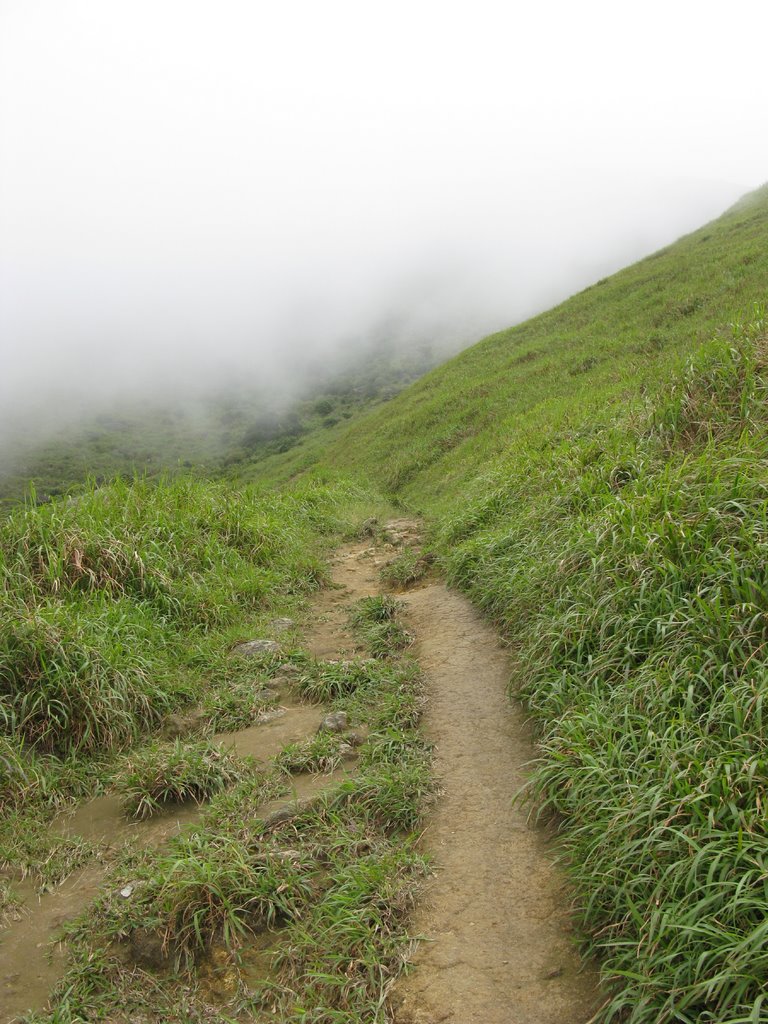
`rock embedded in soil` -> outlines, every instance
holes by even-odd
[[[323,719],[318,728],[318,733],[328,732],[329,733],[343,733],[348,727],[348,715],[344,712],[340,711],[327,714]]]
[[[248,657],[260,654],[277,654],[280,650],[280,646],[276,641],[264,639],[255,639],[235,645],[234,653]]]
[[[264,818],[264,824],[265,828],[271,829],[281,824],[291,821],[299,815],[301,809],[295,806],[287,805],[274,810]]]
[[[271,620],[269,624],[270,628],[277,632],[284,632],[295,627],[295,621],[287,617],[281,617]]]
[[[275,672],[273,678],[276,679],[282,678],[295,680],[303,673],[299,666],[289,663],[278,666]]]

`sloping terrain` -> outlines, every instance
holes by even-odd
[[[580,918],[601,961],[608,999],[601,1019],[653,1024],[663,1021],[766,1021],[768,891],[765,882],[768,859],[768,728],[763,711],[768,690],[768,438],[765,300],[768,292],[768,188],[764,187],[700,230],[526,323],[491,337],[428,375],[381,410],[358,422],[332,448],[284,460],[274,478],[285,477],[314,462],[324,470],[359,474],[426,516],[444,570],[501,628],[515,660],[510,689],[527,703],[543,752],[532,789],[542,813],[557,820],[577,890]]]
[[[274,663],[256,677],[228,652],[253,629],[302,609],[306,595],[328,579],[321,554],[351,528],[376,536],[375,514],[388,503],[424,514],[432,560],[406,551],[386,572],[402,583],[432,563],[496,625],[508,650],[494,662],[495,691],[477,687],[483,729],[454,730],[468,694],[445,706],[452,679],[428,671],[441,660],[435,637],[460,606],[440,588],[437,614],[411,599],[442,741],[458,758],[472,755],[499,778],[510,817],[487,828],[483,871],[519,819],[521,797],[560,836],[585,951],[596,955],[602,975],[600,1022],[728,1024],[768,1021],[768,717],[768,354],[768,186],[745,198],[715,222],[524,324],[490,337],[367,415],[314,430],[289,449],[259,459],[259,488],[241,486],[242,465],[230,467],[233,484],[194,482],[117,484],[12,515],[0,528],[0,784],[2,861],[14,870],[0,881],[0,913],[10,920],[19,908],[13,881],[24,872],[40,886],[54,885],[95,855],[91,848],[54,841],[45,829],[57,810],[129,777],[147,801],[175,781],[176,750],[163,747],[160,783],[154,735],[178,712],[200,704],[210,730],[240,716],[258,717]],[[198,858],[196,832],[180,839],[172,855],[135,867],[144,888],[135,908],[123,907],[115,892],[94,913],[104,938],[160,923],[190,963],[222,937],[229,947],[253,924],[253,886],[270,867],[258,914],[288,923],[298,945],[280,949],[284,986],[240,1007],[243,1014],[288,1007],[304,1024],[359,1020],[362,1006],[388,1020],[386,997],[408,945],[400,923],[425,868],[414,842],[428,789],[428,749],[413,729],[422,708],[421,685],[393,602],[376,598],[356,610],[372,657],[363,664],[324,661],[301,676],[304,693],[360,716],[372,730],[356,797],[343,789],[286,836],[265,837],[252,812],[270,786],[260,777],[214,798],[202,833],[211,853]],[[540,756],[527,784],[486,716],[505,675],[536,729]],[[403,991],[402,1019],[457,1012],[439,1003],[451,987],[435,984],[427,945]],[[55,1011],[57,1021],[81,1020],[94,978],[87,923],[76,936],[80,959]],[[591,1001],[560,969],[562,928],[552,933],[558,961],[550,967],[540,947],[545,925],[532,939],[535,985],[575,1000],[574,1020]],[[491,653],[493,632],[462,610],[462,684],[470,677],[473,643]],[[364,893],[365,922],[324,887],[330,876],[345,892]],[[195,793],[207,778],[205,756],[192,743],[184,754]],[[451,843],[449,785],[428,827]],[[457,954],[459,966],[491,993],[494,973]],[[325,740],[289,754],[291,766],[325,759]],[[420,912],[427,932],[450,914],[436,896]],[[514,904],[520,881],[501,870],[499,907]],[[482,936],[490,956],[510,927],[506,911],[496,933]],[[123,976],[104,943],[100,977]],[[300,976],[315,1000],[310,1012],[292,986]],[[301,672],[307,655],[288,651],[288,664]],[[297,478],[299,483],[270,494],[267,486]],[[340,908],[347,944],[338,948]],[[487,908],[487,882],[476,896]]]
[[[764,301],[768,274],[768,184],[743,199],[720,218],[628,268],[593,285],[542,315],[489,337],[429,373],[390,402],[361,419],[329,444],[301,446],[272,464],[272,476],[278,480],[316,464],[352,470],[433,513],[466,499],[466,488],[486,489],[486,473],[497,459],[501,468],[541,451],[545,460],[554,445],[565,444],[585,430],[596,431],[617,413],[643,409],[646,395],[679,370],[687,355],[715,337],[729,341],[732,321],[750,319],[753,305]]]

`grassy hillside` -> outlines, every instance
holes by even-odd
[[[428,375],[382,409],[353,426],[329,448],[287,456],[273,474],[283,478],[313,464],[355,471],[426,514],[447,574],[501,625],[519,666],[511,685],[527,702],[541,738],[543,755],[532,789],[543,811],[557,814],[591,948],[601,957],[608,996],[604,1020],[725,1022],[768,1021],[768,823],[768,721],[764,712],[768,695],[768,363],[764,306],[768,285],[768,187],[748,196],[717,221],[526,323],[491,337]]]
[[[501,627],[516,661],[513,689],[525,699],[541,739],[542,759],[530,788],[539,808],[560,824],[588,946],[601,957],[607,996],[602,1020],[649,1024],[670,1021],[734,1024],[768,1020],[768,716],[768,354],[768,186],[747,197],[717,221],[534,319],[487,339],[365,415],[326,425],[319,421],[289,449],[230,465],[231,484],[187,480],[113,485],[37,508],[18,509],[0,528],[0,857],[66,795],[96,791],[108,776],[113,753],[146,742],[170,710],[202,703],[215,718],[244,687],[226,652],[269,616],[290,613],[323,576],[319,552],[345,525],[375,511],[378,493],[424,512],[443,569]],[[48,838],[40,837],[36,860],[49,863]],[[204,781],[210,768],[203,750],[194,766]],[[259,473],[260,488],[242,485],[243,473]],[[295,478],[290,488],[268,492],[266,484]],[[326,403],[311,416],[329,418]]]
[[[540,316],[489,337],[428,374],[397,397],[321,446],[309,443],[263,469],[277,480],[321,462],[355,470],[431,512],[447,507],[499,457],[503,464],[523,453],[567,438],[574,429],[593,429],[613,416],[614,410],[641,409],[645,393],[679,369],[685,356],[713,337],[729,338],[731,322],[749,316],[753,304],[764,300],[768,277],[768,190],[768,185],[742,200],[719,219],[611,277],[601,281]]]

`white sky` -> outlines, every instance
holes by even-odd
[[[0,407],[30,416],[40,401],[63,409],[85,393],[109,397],[124,388],[186,388],[230,374],[299,374],[307,351],[326,351],[365,335],[395,314],[408,336],[469,340],[520,319],[704,222],[768,177],[768,81],[761,53],[768,28],[768,4],[751,2],[538,2],[282,2],[255,0],[0,0]]]

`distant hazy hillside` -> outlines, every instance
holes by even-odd
[[[36,441],[26,438],[0,439],[0,506],[12,507],[33,486],[38,500],[47,500],[92,477],[99,481],[122,476],[191,473],[211,476],[227,468],[242,475],[246,467],[256,467],[264,458],[290,450],[308,436],[324,441],[333,428],[391,398],[441,360],[446,348],[422,342],[407,346],[382,338],[359,344],[350,343],[347,348],[302,369],[301,380],[310,381],[299,388],[292,382],[268,390],[244,380],[230,391],[192,399],[177,394],[166,401],[143,402],[126,396],[125,402],[108,413],[85,415],[81,422],[64,426],[53,436]]]

